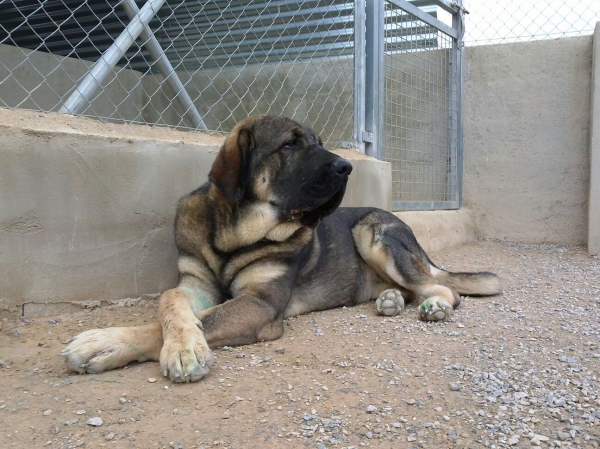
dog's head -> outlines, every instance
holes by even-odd
[[[304,225],[314,227],[326,216],[332,213],[341,203],[352,167],[350,163],[323,148],[321,139],[314,130],[288,118],[264,115],[248,118],[236,125],[225,141],[210,171],[209,180],[229,203],[240,205],[244,202],[258,202],[269,203],[280,212],[282,221],[297,221]]]

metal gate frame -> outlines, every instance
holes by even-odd
[[[385,6],[386,2],[417,18],[452,39],[452,51],[456,56],[456,70],[450,72],[454,78],[449,81],[457,86],[451,101],[456,102],[457,107],[448,118],[449,126],[456,135],[455,144],[450,144],[447,180],[449,192],[453,192],[453,199],[449,201],[392,201],[392,210],[422,210],[459,209],[462,204],[462,90],[462,70],[464,54],[463,36],[464,32],[464,11],[462,1],[434,0],[419,3],[435,5],[452,14],[452,27],[448,26],[433,16],[425,12],[413,4],[403,0],[356,0],[355,15],[355,108],[354,138],[356,146],[367,155],[385,161],[384,152],[385,71],[384,60],[386,43],[385,38]]]

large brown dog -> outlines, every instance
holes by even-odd
[[[145,326],[89,330],[77,336],[63,352],[69,368],[79,372],[97,373],[125,365],[132,361],[159,360],[164,374],[176,382],[197,381],[207,373],[213,359],[210,347],[248,344],[263,340],[277,339],[283,334],[283,318],[314,311],[363,303],[382,296],[403,307],[403,298],[420,301],[420,318],[427,320],[445,319],[460,302],[459,294],[492,295],[500,292],[499,280],[493,273],[451,273],[436,267],[418,244],[410,228],[391,213],[373,208],[339,208],[352,167],[347,161],[325,150],[319,137],[313,130],[289,119],[270,116],[250,117],[238,124],[226,139],[210,171],[209,182],[180,200],[175,223],[180,277],[178,287],[164,292],[159,301],[159,322]]]

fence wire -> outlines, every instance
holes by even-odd
[[[465,41],[466,45],[479,45],[509,43],[593,34],[596,23],[600,20],[600,0],[574,0],[570,1],[558,0],[464,0],[464,6],[471,13],[466,16],[466,26]]]
[[[298,120],[317,125],[329,145],[344,144],[352,140],[354,66],[353,62],[354,26],[354,2],[337,0],[273,1],[244,1],[152,0],[158,11],[138,36],[131,31],[132,17],[149,2],[132,0],[2,0],[0,4],[0,106],[48,111],[71,112],[104,120],[228,132],[236,122],[249,115],[266,112],[290,116]],[[134,40],[104,78],[96,72],[88,79],[91,67],[107,65],[106,51],[122,37]],[[86,83],[94,88],[91,93],[74,99]],[[187,102],[177,91],[182,85],[189,98]]]

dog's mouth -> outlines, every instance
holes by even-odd
[[[334,212],[340,204],[343,198],[345,192],[346,184],[344,183],[338,190],[319,206],[311,208],[310,207],[294,209],[287,212],[287,218],[292,221],[299,221],[302,225],[314,228],[322,221],[322,219]]]

